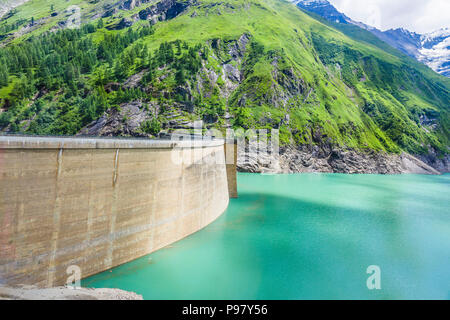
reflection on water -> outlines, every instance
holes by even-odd
[[[232,200],[226,213],[217,221],[203,230],[167,248],[129,263],[83,280],[83,286],[120,288],[142,294],[145,299],[450,299],[450,175],[438,176],[406,175],[402,176],[318,174],[294,175],[264,175],[238,174],[239,199]],[[381,266],[381,290],[369,291],[366,285],[366,268],[371,265]]]

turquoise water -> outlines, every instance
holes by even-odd
[[[83,280],[82,286],[119,288],[140,293],[146,299],[450,299],[450,175],[436,176],[407,175],[399,176],[322,174],[273,175],[238,174],[239,199],[233,200],[224,215],[211,225],[174,245],[129,263]],[[381,290],[368,290],[366,268],[375,264],[381,268]]]

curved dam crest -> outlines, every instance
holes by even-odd
[[[219,217],[227,208],[230,196],[236,196],[236,166],[225,164],[224,140],[186,141],[122,139],[62,138],[0,136],[0,285],[28,284],[43,287],[51,287],[65,284],[68,277],[66,271],[69,266],[75,265],[79,267],[83,278],[125,263],[150,253],[179,240],[203,228]]]

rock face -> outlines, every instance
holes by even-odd
[[[96,14],[95,17],[99,16],[104,18],[112,17],[121,11],[119,10],[125,10],[129,11],[138,8],[143,8],[138,13],[132,16],[132,19],[123,18],[117,23],[106,28],[110,30],[121,30],[133,25],[136,20],[147,20],[155,23],[159,21],[163,21],[174,18],[186,10],[191,4],[191,2],[187,2],[172,0],[162,0],[158,2],[151,0],[120,0],[118,2],[104,6],[103,10],[100,14]],[[157,2],[153,6],[153,2]]]
[[[135,7],[140,5],[143,1],[135,0],[126,0],[120,7],[120,9],[129,10],[133,10]]]
[[[119,11],[118,8],[112,8],[110,9],[109,9],[102,14],[102,18],[107,18],[112,16],[118,12]]]
[[[447,173],[450,172],[450,155],[448,154],[444,157],[441,158],[437,156],[435,152],[433,150],[430,154],[423,156],[425,155],[418,155],[417,158],[431,166],[437,170],[443,173]]]
[[[140,11],[138,15],[141,20],[158,21],[156,20],[162,21],[174,18],[184,11],[190,4],[186,2],[178,2],[174,0],[162,0],[156,4],[149,7]]]
[[[110,109],[107,113],[97,120],[88,125],[88,126],[80,131],[79,135],[96,136],[143,136],[145,135],[140,133],[139,129],[142,123],[147,120],[152,119],[151,113],[145,110],[141,102],[133,102],[129,103],[121,104],[119,111],[118,109]]]
[[[130,20],[125,18],[122,18],[118,23],[107,27],[108,30],[121,30],[125,28],[127,28],[133,25],[133,21]]]
[[[129,292],[117,289],[93,289],[85,288],[73,289],[65,287],[59,287],[44,289],[40,289],[34,286],[6,287],[0,287],[0,300],[143,300],[143,297],[133,292]]]
[[[347,150],[335,148],[321,148],[317,146],[304,146],[299,148],[291,147],[280,148],[280,156],[264,154],[260,155],[257,148],[247,148],[238,152],[238,170],[242,172],[263,173],[311,173],[315,172],[326,173],[369,174],[401,174],[405,173],[418,174],[440,174],[440,172],[415,157],[405,153],[400,155],[371,152],[364,153],[353,150]]]
[[[24,3],[28,2],[30,0],[3,0],[1,1],[0,10],[0,18],[1,18],[10,10],[23,4]]]

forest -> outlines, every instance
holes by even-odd
[[[143,84],[147,85],[153,81],[155,69],[164,66],[173,66],[176,71],[174,78],[177,84],[183,84],[187,78],[195,75],[201,65],[200,45],[191,46],[181,41],[163,42],[155,52],[150,52],[147,45],[136,41],[154,33],[154,27],[149,24],[135,29],[129,28],[121,33],[105,33],[99,43],[94,43],[91,35],[104,27],[101,18],[97,24],[84,24],[80,29],[63,29],[53,33],[47,33],[34,37],[17,45],[0,49],[0,89],[13,83],[11,93],[3,103],[7,111],[0,114],[0,127],[10,126],[9,132],[22,132],[20,124],[32,114],[37,114],[26,129],[27,133],[36,134],[68,135],[77,133],[81,128],[97,118],[110,108],[118,108],[121,103],[139,99],[146,99],[148,95],[143,88],[119,89],[108,95],[103,87],[109,83],[120,83],[131,75],[144,70]],[[146,132],[157,134],[157,125],[153,123],[153,129],[143,128]]]

